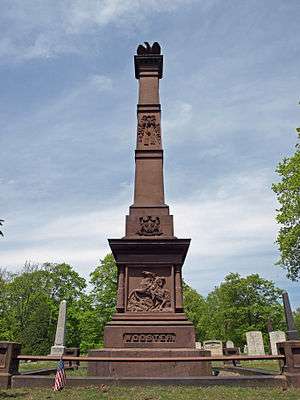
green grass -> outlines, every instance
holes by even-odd
[[[33,362],[27,363],[21,362],[19,366],[19,370],[22,374],[22,372],[27,372],[42,369],[52,369],[52,368],[56,369],[59,362],[55,361],[36,361],[38,362]],[[86,376],[87,374],[87,363],[81,363],[81,365],[79,369],[71,370],[66,370],[67,377],[68,376]],[[68,366],[68,362],[65,362],[65,366]],[[55,375],[55,372],[54,372],[49,375]]]
[[[70,389],[66,388],[60,392],[54,392],[50,389],[31,389],[27,388],[12,390],[0,391],[0,399],[35,400],[61,399],[70,400],[99,400],[103,399],[112,400],[256,400],[259,398],[261,400],[300,400],[300,390],[291,389],[284,391],[281,389],[268,389],[264,388],[212,387],[203,388],[183,387],[175,386],[177,387],[142,387],[132,387],[110,386],[107,392],[103,392],[100,387]]]
[[[58,362],[56,361],[39,361],[37,362],[20,362],[19,367],[19,371],[21,372],[25,372],[33,370],[51,368],[57,368]]]
[[[242,361],[240,366],[247,368],[253,368],[264,369],[268,371],[276,373],[280,373],[279,363],[275,360],[264,360],[262,361]],[[37,369],[48,368],[57,368],[57,362],[49,361],[39,361],[37,362],[25,363],[21,363],[19,368],[20,372],[33,371]],[[81,363],[80,369],[74,370],[66,370],[67,376],[87,376],[87,363]],[[219,362],[213,362],[213,366],[217,367],[224,364]],[[65,365],[69,365],[66,362]],[[54,373],[50,375],[54,375]]]
[[[280,369],[279,362],[275,360],[257,360],[253,361],[241,361],[241,366],[247,368],[251,368],[264,369],[272,372],[279,373],[280,373]]]
[[[239,366],[246,368],[254,368],[261,369],[276,373],[280,373],[280,371],[279,362],[275,360],[257,360],[253,361],[241,361],[241,363]],[[212,365],[217,368],[219,366],[225,365],[221,362],[213,362]]]

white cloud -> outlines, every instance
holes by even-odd
[[[85,52],[89,49],[90,42],[87,36],[96,35],[100,49],[101,35],[101,29],[109,25],[114,25],[126,32],[131,31],[134,27],[138,27],[142,22],[147,22],[147,16],[162,12],[169,13],[183,5],[186,7],[193,0],[166,0],[162,1],[154,0],[90,0],[86,1],[78,0],[64,0],[57,2],[46,0],[42,2],[35,0],[22,1],[18,0],[3,0],[0,5],[0,22],[2,26],[2,38],[0,42],[0,61],[5,62],[14,61],[21,62],[34,59],[55,57],[62,54]]]
[[[89,79],[90,84],[94,87],[99,91],[108,90],[112,89],[112,79],[106,76],[100,75],[94,74],[96,75],[92,75]]]
[[[191,122],[193,115],[193,111],[192,106],[190,103],[182,101],[178,101],[174,102],[168,102],[168,112],[163,122],[163,128],[167,130],[172,131],[175,129],[181,129],[181,130]]]
[[[80,112],[84,104],[89,103],[92,96],[104,92],[111,91],[114,85],[113,80],[108,76],[98,74],[94,74],[88,76],[83,80],[64,90],[57,96],[48,100],[43,104],[37,105],[36,109],[32,110],[30,114],[26,114],[18,119],[12,119],[7,122],[5,128],[12,132],[21,131],[27,131],[40,129],[45,133],[49,128],[49,121],[52,121],[51,128],[51,132],[56,127],[61,131],[65,128],[66,132],[73,136],[74,130],[73,124],[78,123]]]
[[[109,247],[107,241],[107,237],[120,237],[124,235],[125,217],[125,208],[116,206],[102,210],[78,214],[66,215],[46,221],[42,224],[38,219],[34,223],[26,221],[26,217],[21,218],[16,225],[6,225],[5,239],[14,244],[12,250],[1,251],[1,257],[0,266],[8,267],[14,269],[21,266],[27,261],[34,263],[55,262],[66,262],[71,264],[78,270],[85,275],[89,273],[91,268],[103,257],[109,252]],[[22,224],[27,225],[27,232],[25,235],[23,229],[17,224]]]
[[[184,199],[171,206],[171,212],[175,217],[175,233],[177,237],[192,237],[192,242],[190,254],[198,259],[205,258],[228,258],[240,255],[247,257],[252,254],[256,254],[258,250],[272,247],[277,228],[274,219],[275,202],[273,196],[267,191],[269,177],[267,171],[256,171],[245,173],[240,173],[222,178],[218,185],[207,193],[195,192],[190,198]],[[17,235],[17,227],[12,227],[11,232],[7,231],[7,238],[12,238],[22,244],[22,248],[4,252],[1,258],[1,264],[11,266],[22,263],[28,260],[43,262],[48,261],[67,261],[82,270],[95,264],[99,258],[109,251],[107,243],[107,237],[123,237],[125,228],[125,215],[128,206],[119,204],[114,206],[101,206],[101,211],[95,210],[74,214],[66,215],[48,221],[42,226],[38,223],[32,227],[26,237],[22,237],[22,231]],[[124,203],[124,195],[120,200]],[[23,219],[22,224],[26,225]]]
[[[193,237],[191,251],[194,255],[206,257],[225,257],[253,253],[260,248],[271,248],[275,238],[277,227],[274,219],[275,203],[274,196],[268,188],[269,177],[266,171],[256,171],[233,174],[232,176],[222,177],[222,181],[218,182],[217,186],[208,193],[197,192],[188,200],[174,205],[176,235]]]
[[[186,7],[195,1],[191,0],[166,0],[162,1],[158,0],[104,0],[100,1],[95,0],[89,1],[74,0],[66,2],[68,6],[65,8],[64,21],[66,31],[71,33],[87,31],[93,28],[99,28],[112,23],[118,26],[126,24],[132,24],[136,25],[146,18],[146,16],[152,13],[166,12],[170,12],[183,5]]]

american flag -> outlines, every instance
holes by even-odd
[[[64,361],[61,359],[58,364],[57,370],[56,372],[54,384],[53,389],[55,391],[59,391],[63,389],[66,383],[66,377],[64,367]]]

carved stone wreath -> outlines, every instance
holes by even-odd
[[[158,217],[149,216],[139,217],[140,228],[137,232],[138,235],[143,236],[159,236],[163,234],[161,231],[160,224],[160,218]]]
[[[167,289],[165,289],[166,279],[165,277],[159,277],[156,273],[147,271],[142,272],[143,277],[140,282],[138,287],[130,292],[128,299],[128,303],[127,307],[128,311],[135,312],[164,312],[171,311],[171,302],[170,291]]]
[[[158,145],[161,143],[160,124],[156,122],[156,117],[153,115],[143,115],[138,124],[138,132],[137,130],[138,137],[138,141],[144,145],[145,146],[149,146]]]

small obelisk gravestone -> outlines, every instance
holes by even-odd
[[[65,346],[66,324],[66,302],[64,299],[60,304],[56,332],[54,346],[51,347],[51,351],[50,355],[63,355],[65,352]]]
[[[287,292],[283,292],[282,296],[287,326],[287,330],[286,334],[287,336],[287,340],[299,340],[300,338],[299,333],[296,328],[294,321],[293,315],[290,304],[289,297]]]

